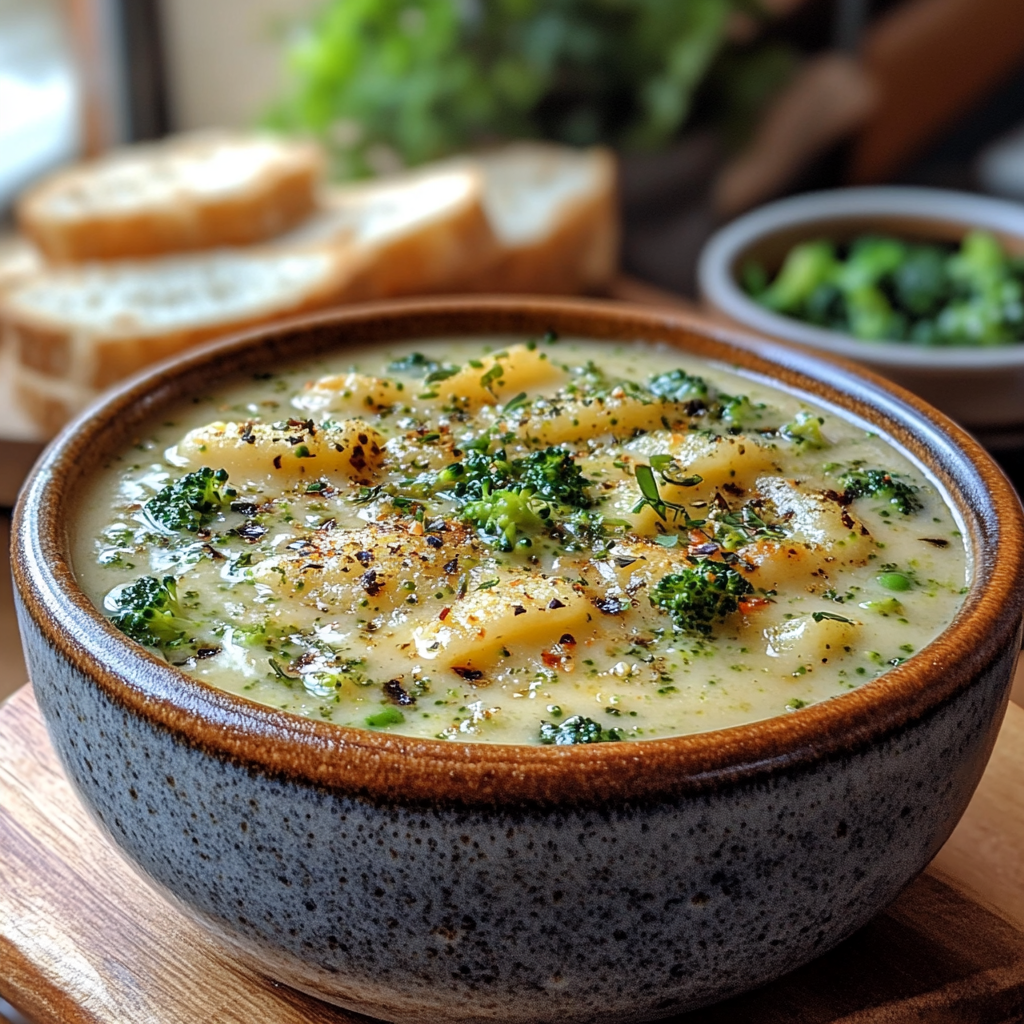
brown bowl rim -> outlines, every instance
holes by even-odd
[[[851,363],[811,355],[803,348],[714,326],[693,315],[594,300],[477,297],[389,302],[330,311],[252,330],[198,348],[133,379],[67,427],[46,451],[23,489],[14,517],[11,565],[23,608],[52,646],[117,705],[185,743],[270,776],[342,792],[372,802],[473,807],[578,807],[668,800],[848,755],[928,714],[966,688],[1019,637],[1024,601],[1024,516],[1016,494],[995,463],[968,434],[920,399]],[[786,715],[721,730],[653,740],[555,747],[425,740],[315,721],[274,710],[191,678],[121,635],[77,586],[71,564],[68,513],[73,512],[75,486],[84,475],[129,441],[133,429],[195,387],[357,343],[460,335],[539,335],[549,328],[567,337],[659,342],[770,378],[881,427],[940,482],[958,510],[968,533],[974,569],[970,590],[953,624],[922,651],[856,690]]]

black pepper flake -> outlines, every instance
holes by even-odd
[[[557,598],[553,598],[546,607],[550,610],[553,610],[565,607],[564,603]]]
[[[483,671],[463,666],[453,666],[453,671],[463,679],[471,682],[475,682],[483,677]]]
[[[239,527],[235,532],[237,536],[248,542],[253,543],[259,540],[268,532],[266,527],[252,520],[248,520],[243,526]]]
[[[526,609],[521,605],[514,605],[514,617],[526,613]]]
[[[393,679],[384,683],[382,687],[385,695],[390,702],[396,705],[403,706],[408,706],[416,704],[416,699],[405,690],[398,679]]]
[[[920,538],[922,541],[938,548],[944,548],[949,546],[949,541],[943,538]]]
[[[221,648],[217,647],[212,647],[208,648],[199,648],[196,652],[196,657],[199,659],[207,659],[215,656],[220,653]]]
[[[434,535],[426,535],[426,543],[431,547],[435,549],[441,548],[443,546],[443,542],[441,538]]]
[[[279,453],[279,455],[275,456],[273,462],[274,467],[279,470],[282,468],[282,457]]]
[[[300,435],[296,436],[289,436],[286,441],[291,445],[297,445],[303,443],[305,439],[304,435]]]
[[[567,646],[574,646],[576,642],[575,638],[572,634],[566,633],[560,637],[559,644]]]
[[[603,597],[594,599],[594,603],[598,610],[607,615],[614,615],[621,614],[624,610],[622,602],[618,599],[611,597]]]
[[[378,596],[384,584],[378,580],[378,575],[376,571],[371,569],[359,577],[359,581],[363,588],[370,597]]]
[[[354,557],[364,566],[368,566],[373,561],[374,557],[373,553],[368,550],[362,550],[356,552]]]
[[[453,574],[458,572],[458,556],[455,557],[443,565],[443,569],[446,574]]]
[[[233,501],[230,505],[231,511],[249,517],[256,514],[258,507],[255,503],[246,501]]]

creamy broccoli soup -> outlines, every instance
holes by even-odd
[[[559,744],[648,739],[725,727],[788,713],[853,689],[918,651],[952,621],[969,575],[965,545],[949,506],[922,471],[870,429],[755,378],[657,346],[547,339],[416,344],[364,349],[251,378],[180,406],[107,468],[82,504],[74,566],[89,595],[127,635],[200,680],[275,708],[343,725],[453,741]]]

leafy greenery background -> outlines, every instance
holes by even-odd
[[[756,0],[327,0],[286,49],[289,89],[267,118],[271,127],[314,134],[327,143],[337,177],[359,176],[401,165],[414,165],[474,146],[511,138],[545,138],[580,146],[601,142],[626,150],[655,150],[674,140],[690,113],[694,95],[723,49],[730,18],[738,12],[757,16]],[[724,103],[740,120],[791,67],[791,57],[774,49],[754,54],[738,64],[726,56],[719,79]]]

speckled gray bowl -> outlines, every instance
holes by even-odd
[[[361,1012],[399,1021],[630,1021],[674,1014],[759,985],[822,953],[871,918],[926,864],[952,830],[981,775],[1002,717],[1021,636],[1024,525],[1017,497],[979,446],[940,415],[893,386],[773,343],[718,337],[697,320],[599,303],[498,300],[451,300],[355,309],[274,328],[197,352],[129,385],[62,435],[34,471],[17,510],[13,564],[30,673],[54,743],[83,801],[130,862],[244,958],[277,979]],[[552,328],[564,335],[659,340],[766,375],[871,422],[895,439],[945,488],[961,518],[973,559],[973,584],[955,623],[931,645],[882,677],[836,699],[781,717],[724,731],[656,741],[574,747],[467,745],[390,736],[292,717],[209,688],[127,641],[81,593],[68,554],[79,484],[166,405],[230,376],[359,342],[466,334],[540,334]]]

